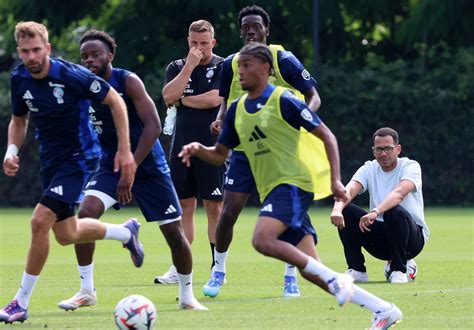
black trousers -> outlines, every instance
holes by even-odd
[[[362,233],[359,227],[359,219],[368,213],[353,203],[347,205],[343,211],[343,215],[345,220],[345,228],[339,231],[339,235],[344,247],[345,258],[349,268],[362,272],[366,272],[365,259],[361,249],[362,247],[374,257],[383,260],[391,260],[391,270],[405,273],[407,260],[415,257],[422,251],[424,244],[424,240],[422,232],[422,227],[417,225],[409,213],[403,207],[399,205],[384,213],[384,222],[376,221],[368,228],[372,231]]]

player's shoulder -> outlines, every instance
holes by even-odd
[[[51,58],[51,65],[49,73],[49,76],[56,79],[65,81],[66,82],[70,81],[83,80],[89,77],[94,75],[90,70],[83,66],[76,64],[70,62],[62,59],[55,58]]]
[[[238,53],[238,52],[231,54],[226,57],[224,61],[224,63],[232,63],[232,62],[234,58]]]
[[[181,59],[174,60],[169,63],[167,68],[169,69],[172,68],[176,68],[180,69],[185,65],[186,61],[186,59],[184,58],[179,58]]]
[[[288,105],[297,106],[297,107],[302,104],[304,104],[304,102],[298,98],[296,96],[292,91],[286,88],[282,87],[277,87],[284,89],[280,97],[280,102]]]
[[[10,75],[12,80],[16,80],[22,78],[31,77],[27,70],[25,65],[21,62],[11,71]]]
[[[225,59],[222,57],[216,54],[213,54],[213,56],[211,60],[212,65],[218,65],[223,63]]]

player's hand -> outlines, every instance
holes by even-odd
[[[343,215],[341,211],[333,209],[331,213],[331,223],[339,229],[341,230],[341,229],[345,228],[345,223]]]
[[[333,194],[335,202],[346,202],[348,199],[347,193],[345,187],[340,180],[336,180],[331,183],[331,190]]]
[[[216,120],[211,123],[210,128],[211,134],[215,135],[219,135],[221,133],[222,129],[222,120]]]
[[[190,167],[191,163],[191,157],[197,153],[200,147],[200,143],[194,142],[183,146],[182,150],[181,151],[178,155],[178,157],[182,158],[182,162],[186,164],[187,167]]]
[[[368,227],[376,220],[377,216],[378,215],[374,212],[370,212],[360,218],[359,227],[362,232],[370,232],[370,230]]]
[[[117,198],[121,203],[125,204],[130,202],[132,198],[131,190],[133,183],[136,171],[136,164],[132,154],[129,150],[127,151],[117,151],[114,162],[114,172],[120,171],[121,176],[118,184],[117,191]]]
[[[15,176],[18,171],[20,167],[19,162],[20,161],[18,156],[12,156],[5,159],[4,158],[3,166],[3,170],[6,176]]]
[[[195,47],[191,47],[187,56],[186,63],[188,65],[193,69],[198,66],[203,56],[203,54],[199,49]]]

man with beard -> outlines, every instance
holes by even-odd
[[[87,99],[106,104],[110,109],[117,126],[116,136],[118,140],[116,153],[112,156],[114,173],[120,172],[121,185],[117,192],[117,199],[124,203],[129,202],[136,168],[130,146],[126,106],[119,94],[106,82],[83,67],[61,60],[50,57],[51,45],[48,40],[48,31],[44,25],[34,22],[19,22],[15,28],[15,39],[17,43],[17,50],[22,63],[13,70],[11,78],[12,115],[8,131],[8,146],[3,165],[4,173],[8,176],[16,176],[20,167],[20,160],[17,154],[25,139],[30,115],[36,125],[36,137],[40,145],[40,176],[43,194],[33,212],[31,223],[32,239],[20,287],[12,302],[0,310],[0,320],[7,323],[24,322],[28,316],[28,306],[32,292],[49,253],[49,233],[52,229],[59,244],[64,245],[89,242],[101,239],[111,239],[120,241],[130,250],[134,266],[139,267],[143,264],[144,252],[138,239],[139,223],[134,219],[130,219],[122,225],[106,224],[89,218],[77,220],[74,207],[80,201],[83,189],[91,174],[96,170],[100,153],[100,146],[89,120]]]
[[[104,31],[90,30],[83,35],[80,41],[81,64],[111,84],[120,94],[127,105],[131,143],[131,147],[138,167],[132,192],[147,222],[157,222],[171,250],[172,258],[178,270],[179,292],[179,307],[183,309],[206,310],[194,297],[192,289],[192,257],[189,243],[184,235],[181,223],[181,210],[177,196],[171,180],[169,168],[160,143],[157,139],[161,131],[161,126],[154,102],[148,94],[142,81],[136,74],[126,70],[112,67],[112,63],[116,50],[116,44],[113,38]],[[112,157],[116,151],[115,127],[109,107],[93,102],[89,111],[91,119],[99,135],[99,139],[102,149],[102,155],[99,170],[88,183],[85,190],[85,199],[80,208],[79,216],[99,218],[109,207],[121,208],[117,203],[116,192],[122,184],[120,177],[113,171]],[[97,299],[93,281],[93,262],[94,242],[75,246],[81,280],[81,290],[70,298],[59,303],[59,307],[66,310],[74,310],[80,307],[96,305]]]

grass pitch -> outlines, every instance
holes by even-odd
[[[201,291],[209,276],[210,248],[207,241],[206,218],[200,209],[196,217],[196,238],[193,244],[195,296],[210,309],[206,312],[179,311],[175,300],[178,293],[177,285],[161,286],[153,284],[154,277],[166,271],[171,261],[169,250],[156,224],[146,223],[138,209],[111,210],[103,217],[104,221],[120,223],[132,216],[138,217],[142,224],[140,237],[145,246],[146,256],[144,264],[140,269],[133,268],[128,251],[115,241],[98,242],[95,257],[95,283],[99,299],[97,307],[80,309],[74,312],[64,312],[57,307],[58,302],[73,295],[80,288],[73,246],[62,247],[57,244],[52,234],[50,256],[34,291],[29,310],[29,318],[24,324],[0,325],[0,328],[13,329],[45,329],[110,329],[114,328],[113,311],[116,304],[121,298],[131,294],[141,294],[154,301],[158,314],[157,328],[204,328],[211,329],[234,328],[257,329],[332,329],[336,328],[359,329],[369,328],[372,314],[368,311],[352,304],[340,309],[334,298],[300,278],[301,298],[282,298],[284,263],[259,255],[251,246],[250,241],[258,209],[246,209],[236,225],[227,265],[227,282],[216,299],[204,298]],[[429,241],[417,260],[419,272],[415,282],[403,285],[392,285],[386,282],[383,273],[384,263],[365,254],[370,282],[361,286],[375,294],[398,305],[404,313],[404,319],[398,329],[443,328],[474,328],[474,278],[473,237],[474,209],[435,208],[426,210],[426,217],[432,233]],[[18,289],[31,236],[29,222],[32,209],[0,209],[0,305],[8,304]],[[329,221],[330,210],[312,208],[311,217],[320,239],[318,250],[325,264],[337,271],[344,271],[346,267],[341,244],[336,231]]]

